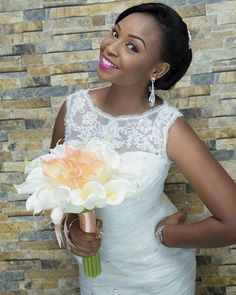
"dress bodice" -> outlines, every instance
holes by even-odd
[[[165,101],[160,105],[153,108],[143,113],[134,115],[129,115],[113,116],[103,111],[95,105],[91,96],[88,90],[81,90],[71,95],[67,98],[67,113],[65,119],[66,135],[66,140],[73,139],[77,139],[82,140],[87,137],[98,137],[101,139],[110,141],[112,147],[120,153],[128,151],[144,151],[158,155],[168,162],[168,158],[166,154],[166,147],[168,135],[168,131],[171,125],[175,122],[176,118],[182,115],[177,109],[172,107]]]

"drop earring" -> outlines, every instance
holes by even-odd
[[[152,107],[154,106],[156,97],[155,96],[155,86],[154,88],[155,79],[153,76],[151,79],[152,84],[151,87],[151,92],[149,98],[149,106]]]

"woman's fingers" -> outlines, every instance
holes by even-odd
[[[71,238],[72,243],[78,248],[82,247],[89,250],[95,250],[99,247],[100,243],[100,239],[98,237],[97,239],[97,234],[90,234],[82,232],[81,231],[80,235],[76,236]]]
[[[80,241],[80,243],[71,248],[73,253],[82,256],[92,256],[96,254],[99,249],[101,244],[100,240],[95,240],[97,241],[91,242]]]
[[[101,244],[101,240],[100,240],[96,239],[98,240],[90,241],[81,240],[73,241],[74,248],[72,245],[71,249],[74,254],[82,256],[92,256],[96,254],[96,253],[99,249]]]
[[[97,252],[98,251],[93,251],[82,248],[78,248],[72,247],[71,248],[72,253],[79,256],[84,257],[94,256]]]
[[[99,233],[87,233],[83,231],[80,229],[78,224],[72,226],[70,230],[70,237],[71,241],[75,247],[72,246],[71,249],[72,253],[83,257],[92,256],[96,254],[99,249],[101,245],[101,230],[102,222],[98,220],[97,225],[97,232]]]
[[[84,257],[92,256],[96,254],[99,249],[101,245],[102,222],[101,220],[97,220],[96,229],[96,233],[87,233],[80,229],[79,222],[80,221],[75,221],[70,228],[70,231],[69,236],[74,246],[70,247],[73,254],[78,255]]]
[[[189,208],[189,203],[187,202],[186,201],[184,207],[180,210],[178,212],[179,217],[179,221],[180,223],[185,222],[186,219],[188,214]]]
[[[102,220],[98,219],[97,220],[97,228],[102,228],[102,224],[103,226]]]
[[[187,217],[189,209],[189,203],[187,202],[185,202],[185,204],[182,209],[181,209],[175,213],[169,216],[168,216],[162,220],[161,219],[161,223],[169,225],[175,225],[179,224],[184,223]]]
[[[86,233],[82,231],[81,232],[77,239],[80,240],[88,242],[92,242],[98,239],[97,234],[95,233]]]
[[[97,219],[96,228],[96,232],[99,236],[102,232],[102,226],[103,224],[101,220],[99,219]]]

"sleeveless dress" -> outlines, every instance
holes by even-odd
[[[111,147],[120,153],[122,172],[132,172],[139,179],[140,189],[136,196],[125,200],[122,204],[115,206],[110,206],[100,209],[96,209],[96,216],[103,221],[103,234],[101,254],[102,258],[102,274],[95,278],[84,277],[81,257],[76,256],[79,265],[80,285],[81,295],[149,295],[153,294],[160,295],[195,295],[196,262],[194,249],[172,248],[166,247],[155,240],[154,230],[157,223],[165,217],[177,211],[174,205],[163,192],[164,184],[171,162],[167,157],[166,148],[168,136],[168,130],[178,117],[182,116],[178,110],[172,107],[166,102],[141,114],[131,115],[113,116],[104,112],[94,104],[88,90],[81,90],[74,93],[67,98],[67,110],[65,118],[65,140],[75,139],[82,140],[86,137],[94,137],[110,141]]]

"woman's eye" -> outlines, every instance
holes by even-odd
[[[112,32],[112,36],[116,37],[117,38],[118,38],[118,34],[116,30],[113,29]]]
[[[135,46],[131,44],[128,44],[126,45],[131,51],[138,52],[138,50]]]

